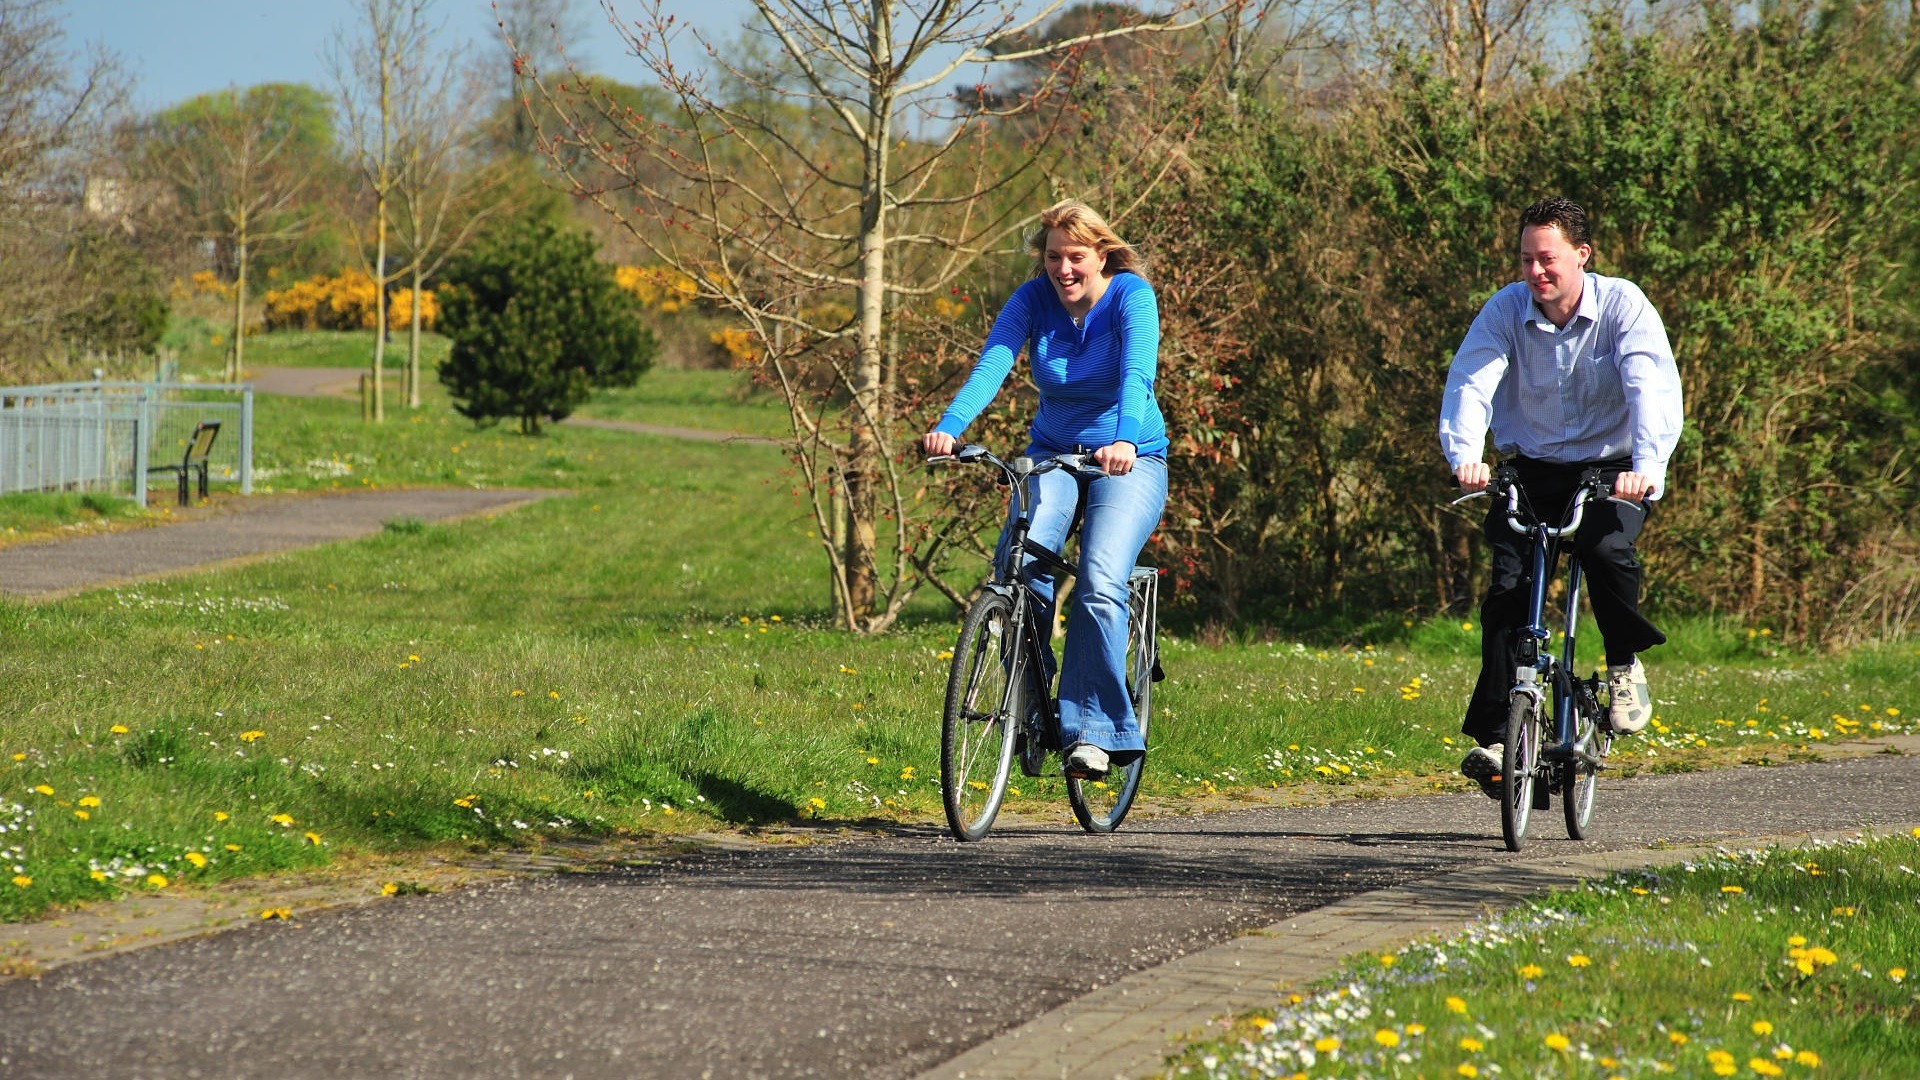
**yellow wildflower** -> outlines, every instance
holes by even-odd
[[[195,851],[185,853],[184,859],[196,868],[204,868],[208,862],[207,858],[202,853]]]
[[[1390,1029],[1382,1028],[1375,1032],[1374,1039],[1381,1046],[1390,1048],[1399,1044],[1402,1039],[1399,1034]]]
[[[1548,1034],[1544,1040],[1546,1046],[1550,1049],[1561,1052],[1568,1050],[1571,1044],[1569,1039],[1564,1035],[1556,1032]]]

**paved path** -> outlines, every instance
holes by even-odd
[[[395,900],[59,968],[42,978],[0,984],[0,1073],[7,1076],[838,1077],[1139,1075],[1151,1071],[1173,1035],[1301,979],[1347,950],[1381,947],[1418,929],[1420,891],[1453,901],[1449,919],[1498,893],[1451,875],[1540,866],[1667,843],[1708,842],[1920,821],[1920,758],[1883,754],[1840,761],[1604,782],[1595,842],[1566,842],[1549,816],[1524,860],[1502,850],[1494,807],[1476,793],[1139,820],[1114,837],[1086,837],[1066,822],[1007,827],[982,844],[958,845],[928,829],[780,847],[728,848],[613,872],[543,876],[430,897]],[[1365,893],[1414,889],[1335,933],[1325,922]]]
[[[253,496],[224,502],[213,512],[195,519],[64,540],[24,543],[0,549],[0,594],[15,598],[48,599],[91,587],[186,572],[297,548],[378,533],[388,521],[401,518],[438,521],[487,512],[501,512],[563,492],[537,490],[445,488],[368,490],[308,495]]]

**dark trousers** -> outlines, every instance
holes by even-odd
[[[1462,726],[1462,732],[1483,746],[1503,740],[1516,664],[1515,636],[1528,622],[1530,538],[1509,528],[1504,500],[1490,508],[1483,527],[1492,557],[1491,584],[1481,608],[1482,666]],[[1605,646],[1609,665],[1630,663],[1635,653],[1667,641],[1665,635],[1640,614],[1641,569],[1634,546],[1648,511],[1600,499],[1589,503],[1573,543],[1583,566],[1586,593]],[[1560,464],[1519,457],[1510,462],[1518,471],[1523,510],[1554,528],[1565,521],[1582,473],[1591,466],[1604,469],[1610,485],[1613,476],[1630,468],[1629,460]]]

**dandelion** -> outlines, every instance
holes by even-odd
[[[308,831],[303,834],[306,841],[311,844],[317,846],[321,844],[322,838],[317,832]]]
[[[90,820],[90,815],[89,811],[81,809],[76,809],[74,812],[74,816],[81,820]]]
[[[509,696],[514,698],[525,696],[525,691],[517,688],[511,690]]]
[[[1467,1003],[1461,998],[1457,996],[1449,996],[1445,1001],[1445,1006],[1449,1011],[1460,1014],[1465,1014],[1467,1011]]]
[[[1736,991],[1731,996],[1733,1001],[1738,1002],[1748,1002],[1752,1001],[1752,994],[1742,991]]]
[[[215,811],[213,814],[214,820],[218,823],[228,821],[230,816],[227,812],[221,811]]]
[[[1457,1045],[1460,1049],[1469,1053],[1478,1053],[1484,1048],[1484,1044],[1478,1039],[1471,1036],[1467,1036],[1462,1038]]]
[[[1763,1020],[1757,1020],[1751,1023],[1751,1031],[1757,1036],[1767,1036],[1773,1032],[1774,1027],[1769,1021]]]
[[[1393,954],[1387,953],[1379,956],[1379,963],[1384,967],[1391,968],[1398,958]]]
[[[265,732],[261,730],[249,730],[241,733],[239,737],[243,742],[250,743],[264,737]]]
[[[1821,1063],[1821,1059],[1816,1052],[1804,1049],[1797,1052],[1794,1056],[1795,1063],[1807,1067],[1818,1067]]]
[[[1789,945],[1796,948],[1804,946],[1808,940],[1803,936],[1797,934],[1791,936],[1788,940]]]
[[[915,779],[915,768],[911,765],[903,767],[899,778],[902,780],[910,781]]]
[[[120,724],[114,724],[109,728],[110,733],[118,735],[129,733],[129,728]]]
[[[17,874],[11,879],[14,886],[18,888],[23,889],[30,887],[33,883],[33,877],[23,874]]]
[[[55,794],[55,789],[49,785],[43,784],[39,784],[32,789],[38,793],[45,796],[51,796]]]
[[[208,859],[201,853],[196,851],[194,852],[187,852],[184,856],[185,860],[197,869],[204,868],[208,863]]]
[[[1374,1041],[1383,1047],[1391,1048],[1398,1045],[1402,1039],[1399,1034],[1390,1029],[1383,1028],[1376,1031],[1374,1035]]]
[[[880,758],[871,756],[865,759],[868,765],[878,765],[880,762]]]
[[[1749,1068],[1756,1074],[1764,1076],[1783,1076],[1783,1070],[1772,1062],[1762,1058],[1755,1057],[1750,1059],[1748,1063]]]
[[[1457,1067],[1456,1072],[1459,1076],[1470,1078],[1479,1077],[1479,1071],[1475,1066],[1470,1063],[1462,1063]]]
[[[1732,884],[1720,886],[1720,892],[1727,894],[1739,894],[1744,892],[1743,886]]]
[[[817,796],[809,799],[808,806],[814,810],[824,810],[826,806],[825,800]]]
[[[1678,1046],[1683,1045],[1689,1041],[1689,1037],[1685,1033],[1675,1030],[1668,1033],[1669,1040],[1673,1045]]]
[[[238,852],[242,850],[241,845],[230,843],[224,845],[224,849],[230,852]]]
[[[381,895],[386,896],[391,896],[397,894],[399,887],[396,882],[386,882],[381,887]]]
[[[1567,957],[1567,961],[1570,966],[1576,968],[1584,968],[1590,966],[1592,962],[1591,958],[1583,954],[1572,954]]]
[[[1907,970],[1901,967],[1894,967],[1887,970],[1887,975],[1889,979],[1897,983],[1902,982],[1906,976]]]
[[[163,874],[153,873],[148,875],[145,881],[147,885],[157,889],[161,889],[165,888],[169,885],[169,881]]]
[[[1566,1052],[1571,1046],[1570,1040],[1564,1035],[1556,1032],[1548,1034],[1543,1041],[1548,1048],[1558,1052]]]
[[[557,691],[549,691],[549,698],[555,700],[559,699],[560,695]]]
[[[1339,1048],[1341,1042],[1337,1037],[1327,1036],[1314,1041],[1314,1049],[1322,1054],[1331,1053]]]
[[[261,911],[260,918],[264,920],[288,920],[291,915],[290,909],[286,907],[271,907]]]
[[[285,827],[290,827],[296,823],[290,814],[283,813],[279,813],[271,816],[270,821],[275,824]]]

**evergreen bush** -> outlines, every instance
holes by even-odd
[[[439,377],[455,400],[457,411],[483,425],[515,417],[523,434],[537,434],[543,421],[565,419],[599,386],[631,386],[651,365],[658,346],[640,320],[638,302],[616,285],[614,267],[597,261],[591,237],[544,222],[519,222],[500,229],[449,265],[442,291],[442,330],[452,338],[451,354],[439,367]]]

